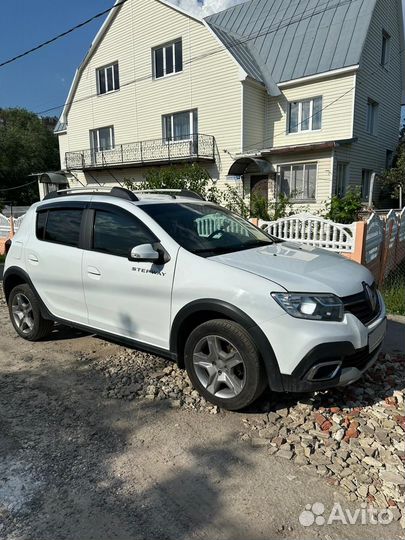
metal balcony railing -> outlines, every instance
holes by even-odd
[[[176,140],[158,139],[142,141],[118,145],[111,149],[103,150],[88,149],[66,153],[66,166],[67,170],[94,169],[109,167],[116,167],[128,165],[137,166],[149,164],[166,164],[184,161],[215,161],[216,146],[214,136],[194,133],[188,140]]]

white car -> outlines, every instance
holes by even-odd
[[[41,339],[51,331],[54,321],[94,332],[177,361],[180,366],[185,367],[194,386],[206,399],[226,409],[238,410],[252,403],[267,385],[276,392],[307,392],[350,384],[358,379],[378,358],[386,331],[386,314],[383,300],[375,285],[372,274],[365,268],[340,256],[323,250],[278,240],[246,221],[190,192],[150,193],[115,188],[111,190],[74,190],[55,193],[31,207],[14,239],[5,263],[4,288],[12,323],[19,336],[32,341]]]

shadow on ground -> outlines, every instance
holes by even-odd
[[[190,450],[192,460],[199,466],[187,466],[170,474],[159,482],[148,482],[147,474],[135,465],[129,479],[120,477],[114,469],[116,456],[125,455],[128,446],[135,455],[149,452],[137,434],[146,424],[153,424],[157,412],[161,419],[168,410],[164,404],[146,403],[137,405],[137,413],[131,417],[130,429],[122,420],[132,404],[98,399],[103,382],[88,366],[84,360],[77,365],[59,365],[44,361],[40,366],[32,366],[13,372],[0,372],[0,537],[23,540],[86,539],[187,539],[199,537],[199,531],[214,521],[218,522],[222,506],[217,476],[231,475],[234,469],[250,465],[228,444],[215,448],[196,446]],[[221,538],[241,538],[232,523],[221,523]]]

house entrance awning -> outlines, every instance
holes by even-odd
[[[66,177],[63,173],[55,172],[45,172],[47,173],[42,173],[38,175],[39,182],[45,184],[64,185],[68,184],[68,181]]]
[[[248,168],[250,173],[258,173],[267,174],[273,171],[270,163],[263,159],[251,157],[241,157],[235,161],[232,165],[229,170],[228,175],[233,176],[238,176],[242,175],[247,172]]]

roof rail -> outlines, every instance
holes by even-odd
[[[79,195],[84,194],[90,194],[107,195],[116,197],[127,200],[134,201],[139,201],[139,198],[135,194],[135,193],[128,189],[120,187],[113,187],[113,188],[101,186],[99,187],[95,186],[93,187],[73,188],[55,191],[48,193],[44,198],[44,200],[54,199],[59,197]]]
[[[174,198],[177,196],[201,200],[205,200],[201,195],[193,191],[185,189],[157,189],[135,190],[135,192],[125,188],[120,187],[90,186],[92,187],[73,188],[54,191],[47,194],[44,198],[44,200],[52,199],[65,196],[71,196],[85,194],[104,195],[108,195],[135,202],[140,200],[135,193],[155,194],[166,194]]]
[[[176,198],[176,195],[182,197],[186,197],[201,200],[205,200],[203,196],[200,194],[191,190],[185,189],[141,189],[139,190],[135,190],[135,192],[140,194],[144,193],[149,194],[147,193],[154,194],[152,193],[161,194],[165,194],[169,195],[173,198]]]

